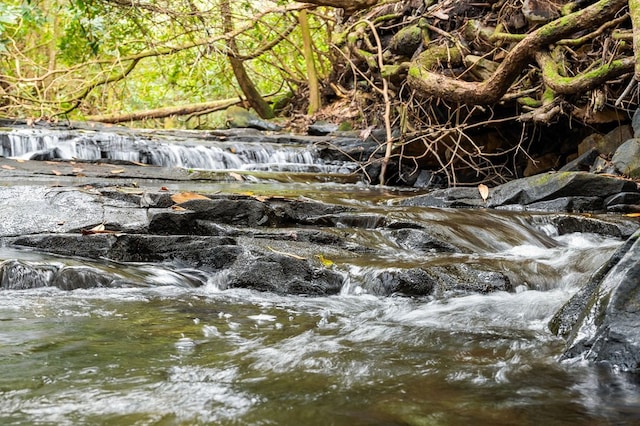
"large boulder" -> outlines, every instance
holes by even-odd
[[[635,201],[640,194],[638,187],[634,182],[620,178],[598,175],[592,173],[567,171],[537,175],[511,181],[490,190],[487,200],[483,200],[478,189],[460,187],[435,190],[427,194],[409,198],[401,201],[400,205],[431,207],[468,207],[513,208],[537,211],[564,212],[599,212],[604,211],[627,212],[636,210]],[[626,194],[624,198],[619,197],[620,192]]]
[[[563,306],[550,322],[550,329],[556,334],[567,338],[567,347],[561,359],[579,358],[608,365],[625,371],[640,372],[640,230],[631,236],[627,241],[573,298]]]
[[[611,160],[618,171],[624,175],[634,178],[640,177],[640,139],[633,138],[635,139],[630,139],[623,143],[615,152]]]
[[[487,203],[488,207],[501,207],[514,205],[523,206],[532,210],[586,212],[606,210],[606,201],[616,194],[623,192],[637,193],[638,189],[636,183],[626,180],[583,172],[560,172],[534,176],[527,178],[515,180],[499,186],[492,191]]]

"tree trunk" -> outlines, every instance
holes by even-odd
[[[245,69],[243,61],[238,58],[238,50],[235,38],[231,37],[226,40],[228,50],[227,55],[236,79],[249,104],[262,119],[270,119],[274,117],[273,111],[269,104],[265,101],[253,83]],[[233,24],[229,0],[221,0],[220,7],[223,23],[223,29],[226,34],[233,34]]]
[[[305,57],[306,69],[309,91],[309,101],[308,114],[313,114],[319,110],[321,106],[319,85],[318,80],[313,51],[313,46],[308,22],[308,18],[306,10],[301,10],[298,15],[298,20],[301,29],[304,55]]]

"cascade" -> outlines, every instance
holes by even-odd
[[[119,160],[142,163],[159,166],[209,170],[247,170],[289,172],[334,173],[349,174],[358,169],[356,163],[332,162],[325,162],[312,144],[285,144],[270,142],[248,142],[240,140],[220,141],[206,141],[195,139],[172,140],[168,137],[163,139],[131,134],[120,134],[116,132],[92,132],[77,130],[61,130],[15,129],[8,132],[0,132],[0,156],[25,159],[48,160],[56,159],[97,161],[102,160]]]

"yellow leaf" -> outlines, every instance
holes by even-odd
[[[629,214],[624,214],[625,217],[631,217],[633,218],[640,217],[640,213],[627,213]]]
[[[316,255],[316,256],[325,267],[329,267],[335,264],[334,263],[332,260],[326,258],[321,254]]]
[[[482,184],[479,184],[478,186],[478,190],[484,202],[485,201],[486,201],[488,197],[489,193],[489,189],[486,185]]]
[[[180,204],[190,200],[201,199],[209,199],[209,198],[203,195],[192,192],[180,192],[182,193],[178,193],[171,196],[172,201],[177,204]]]
[[[113,174],[118,174],[123,173],[126,171],[123,169],[113,169],[115,170],[111,170],[112,175]]]

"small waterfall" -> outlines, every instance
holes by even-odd
[[[37,160],[51,160],[55,159],[96,161],[101,160],[119,160],[136,162],[165,167],[176,167],[209,170],[246,170],[284,172],[335,173],[346,174],[354,172],[357,168],[357,164],[343,163],[327,164],[319,155],[317,150],[312,144],[282,144],[270,142],[222,141],[206,141],[199,139],[170,140],[169,138],[156,139],[136,134],[119,134],[115,132],[108,132],[69,130],[15,129],[9,132],[0,133],[0,156]]]

